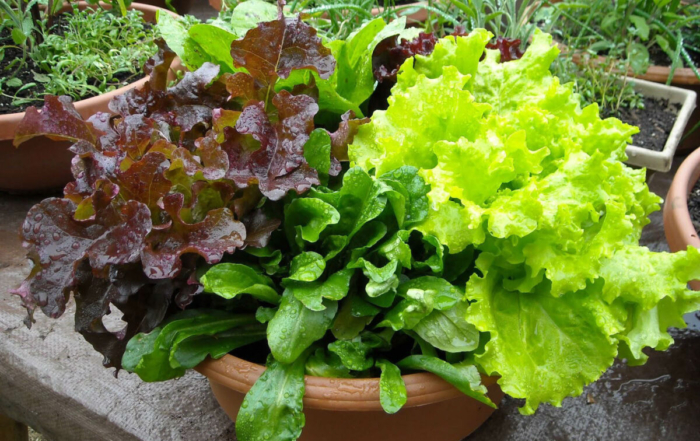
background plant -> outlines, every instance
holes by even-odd
[[[379,17],[387,21],[397,18],[394,0],[343,0],[339,1],[329,0],[293,0],[288,2],[290,13],[301,12],[311,15],[314,19],[310,22],[320,33],[330,40],[345,39],[367,22]]]
[[[61,17],[61,22],[57,23],[57,15],[66,4],[52,0],[0,0],[0,8],[3,12],[3,26],[9,31],[16,46],[22,53],[22,57],[9,65],[0,82],[0,91],[5,95],[13,98],[12,105],[19,106],[41,100],[43,94],[69,95],[76,99],[102,93],[114,89],[131,80],[139,73],[143,64],[155,51],[155,46],[152,42],[153,33],[149,26],[144,25],[142,14],[134,10],[127,10],[132,0],[113,0],[109,11],[100,8],[81,12],[75,5],[72,12]],[[16,77],[17,73],[28,68],[33,70],[33,81],[23,81]],[[88,0],[92,4],[98,4],[98,0]]]
[[[584,50],[594,54],[605,55],[623,60],[627,69],[622,72],[645,73],[650,64],[650,51],[661,51],[667,55],[670,60],[671,72],[668,79],[669,85],[676,69],[682,67],[690,67],[700,80],[700,74],[688,51],[700,53],[700,49],[694,44],[697,36],[692,35],[692,29],[696,28],[700,17],[697,0],[688,3],[677,0],[627,0],[619,1],[595,0],[588,2],[566,0],[551,6],[554,12],[551,17],[550,28],[562,41],[575,50]]]
[[[103,93],[128,83],[141,74],[142,65],[157,51],[153,39],[154,35],[150,28],[145,26],[142,13],[135,10],[128,11],[125,15],[119,16],[100,9],[93,11],[80,11],[76,9],[66,17],[60,33],[49,33],[30,55],[42,72],[34,75],[36,81],[44,83],[45,93],[53,95],[68,95],[77,100],[84,96]]]
[[[644,109],[644,100],[642,95],[634,90],[634,82],[618,72],[628,69],[628,64],[623,60],[613,57],[608,57],[602,60],[595,55],[587,52],[578,55],[575,62],[571,53],[564,53],[554,61],[551,68],[552,72],[564,83],[572,82],[581,100],[581,105],[586,106],[596,103],[600,106],[603,116],[617,116],[621,108]]]

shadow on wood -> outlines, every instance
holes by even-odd
[[[0,415],[0,441],[28,441],[28,429],[26,425],[15,421],[1,414]]]

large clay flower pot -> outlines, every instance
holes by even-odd
[[[305,383],[304,410],[306,421],[300,441],[402,441],[419,440],[442,441],[459,441],[474,431],[493,413],[493,409],[463,394],[448,383],[433,374],[420,373],[403,376],[408,392],[408,402],[397,414],[389,415],[382,410],[379,400],[379,379],[336,379],[306,376]],[[227,355],[218,360],[207,359],[195,369],[208,378],[214,395],[226,413],[235,421],[245,395],[265,369],[263,366],[248,362],[231,355]],[[504,395],[493,377],[483,377],[483,383],[488,387],[490,399],[498,405]]]
[[[700,240],[690,217],[688,206],[688,195],[700,177],[700,149],[697,149],[684,160],[674,177],[665,201],[663,213],[664,230],[671,251],[685,250],[690,245],[700,249]],[[700,280],[690,282],[691,289],[700,290]]]
[[[176,10],[180,14],[185,14],[189,12],[195,0],[172,0],[171,4]],[[167,8],[166,0],[140,0],[139,3],[153,6],[161,8]]]
[[[7,191],[17,193],[32,193],[59,190],[72,179],[70,166],[73,155],[67,150],[71,143],[52,141],[44,137],[34,138],[17,148],[12,145],[16,128],[26,114],[22,113],[0,115],[0,184],[0,191]],[[143,87],[149,79],[147,77],[106,94],[75,102],[76,110],[86,119],[97,112],[109,112],[108,103],[115,96],[122,94],[130,89]],[[132,2],[131,8],[142,12],[146,21],[155,23],[157,11],[162,9],[152,6]],[[97,8],[84,2],[78,2],[79,9]],[[64,7],[65,12],[72,10],[68,7]],[[167,10],[173,17],[177,15]],[[102,4],[106,9],[111,6]]]
[[[428,13],[426,9],[421,9],[417,11],[410,14],[406,15],[408,19],[418,22],[424,21],[428,18]],[[209,4],[215,9],[220,11],[222,8],[223,0],[209,0]],[[426,2],[418,2],[405,5],[399,5],[403,7],[414,6],[421,6],[426,4]],[[372,10],[373,15],[379,14],[383,8],[376,8]]]

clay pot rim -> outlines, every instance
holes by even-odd
[[[139,80],[117,89],[97,96],[74,102],[75,109],[86,119],[92,115],[91,109],[99,102],[105,101],[109,101],[116,96],[120,95],[133,88],[142,88],[151,78],[147,76]],[[6,114],[0,115],[0,141],[9,140],[14,139],[14,135],[16,128],[24,117],[25,112],[17,112],[19,113]],[[158,11],[164,11],[177,18],[179,15],[166,9],[134,2],[130,5],[128,9],[135,9],[147,13],[151,13],[155,16]],[[80,1],[76,4],[80,10],[89,9],[95,9],[99,6],[89,4],[84,1]],[[111,5],[100,2],[100,6],[106,9],[111,9]],[[63,10],[71,7],[69,6],[64,6]]]
[[[304,405],[309,408],[340,411],[383,411],[379,399],[379,378],[350,379],[317,377],[305,375],[306,388],[304,398]],[[247,393],[257,379],[266,370],[264,366],[228,354],[217,360],[209,358],[198,365],[195,369],[211,381],[241,393]],[[408,400],[404,407],[414,407],[448,400],[464,395],[458,389],[436,375],[428,372],[403,375],[408,395]],[[482,375],[482,384],[487,387],[496,383],[498,378]]]
[[[700,240],[691,219],[687,204],[690,192],[700,178],[700,148],[698,148],[684,160],[675,175],[668,193],[664,210],[665,229],[675,228],[687,244],[700,249]]]
[[[650,65],[645,74],[638,75],[630,70],[626,73],[626,76],[657,83],[661,83],[666,84],[668,77],[671,72],[670,66]],[[700,79],[698,79],[691,68],[683,67],[675,70],[671,85],[695,86],[700,85]],[[576,50],[572,58],[576,64],[580,64],[580,56],[581,50]],[[568,46],[563,43],[556,41],[561,52],[568,50]],[[599,55],[594,63],[604,63],[607,57]]]
[[[423,21],[427,19],[427,11],[423,9],[421,10],[410,14],[404,15],[409,19],[419,22]],[[222,0],[209,0],[209,4],[216,10],[221,10],[222,6]],[[402,7],[407,9],[411,7],[419,7],[428,3],[424,1],[418,1],[420,2],[409,3],[411,4],[399,5]],[[377,15],[383,11],[383,8],[373,8],[371,12],[373,15]]]

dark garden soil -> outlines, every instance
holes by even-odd
[[[672,63],[670,58],[661,48],[656,45],[649,48],[650,60],[650,64],[658,66],[670,66]],[[688,50],[688,53],[691,59],[696,66],[700,66],[700,53],[696,52],[692,50]],[[686,62],[684,60],[684,67],[688,67]]]
[[[629,109],[625,108],[621,109],[616,117],[625,123],[639,127],[640,132],[633,137],[633,145],[643,148],[655,151],[662,151],[666,143],[668,137],[676,120],[680,105],[676,104],[670,104],[667,100],[644,97],[644,109]]]
[[[43,93],[44,89],[42,84],[34,81],[34,72],[38,70],[33,61],[28,56],[26,60],[26,65],[18,70],[17,66],[22,58],[23,54],[21,49],[14,47],[6,47],[4,51],[4,56],[0,62],[0,75],[3,77],[12,77],[19,78],[24,85],[35,82],[36,86],[18,93],[17,97],[24,98],[31,95]],[[34,104],[30,103],[19,106],[12,105],[13,100],[12,91],[5,85],[0,96],[0,114],[8,114],[22,112],[28,107]],[[0,46],[14,46],[9,30],[5,29],[0,33]]]
[[[4,56],[0,61],[0,77],[15,77],[20,79],[23,85],[34,83],[35,85],[16,94],[17,98],[25,98],[33,96],[41,96],[45,89],[42,83],[34,80],[34,74],[43,72],[28,55],[24,65],[18,69],[23,54],[21,49],[14,47],[5,47]],[[9,88],[5,85],[0,96],[0,114],[8,114],[24,112],[29,106],[42,106],[42,100],[13,105],[15,90]],[[145,75],[139,70],[137,76],[127,72],[115,74],[114,79],[119,81],[122,87],[142,79]],[[3,29],[0,33],[0,46],[16,46],[11,38],[9,30]],[[61,36],[64,31],[62,24],[61,15],[56,20],[55,32]],[[80,99],[87,99],[100,94],[94,93],[82,95]],[[153,25],[145,22],[144,27],[149,30]],[[98,81],[94,81],[91,85],[95,85]]]
[[[688,196],[688,208],[692,222],[697,232],[700,232],[700,181],[698,181],[693,188]]]

